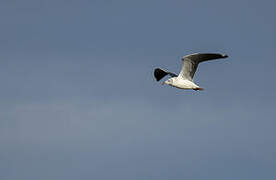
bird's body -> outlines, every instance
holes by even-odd
[[[158,81],[164,77],[164,76],[169,75],[173,77],[169,79],[163,83],[177,88],[184,89],[203,90],[203,88],[201,88],[193,82],[193,78],[199,63],[206,61],[223,58],[227,58],[229,56],[222,54],[208,53],[202,54],[204,53],[197,53],[189,55],[183,57],[182,60],[182,67],[181,72],[177,75],[171,72],[164,70],[160,68],[156,68],[154,72],[154,75],[157,81]]]
[[[201,90],[199,86],[194,83],[194,82],[187,79],[184,79],[180,77],[172,77],[174,78],[170,78],[172,79],[172,83],[168,85],[181,89],[186,89]]]

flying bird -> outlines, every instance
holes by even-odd
[[[224,54],[210,53],[196,53],[188,55],[187,55],[182,58],[182,68],[178,76],[176,74],[160,68],[156,68],[154,71],[154,76],[157,81],[161,80],[161,79],[167,75],[169,75],[172,77],[161,84],[165,85],[166,84],[177,88],[184,89],[200,90],[204,90],[204,89],[200,87],[193,82],[193,78],[196,71],[199,63],[206,61],[218,59],[227,58],[228,56]]]

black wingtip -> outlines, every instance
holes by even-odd
[[[158,81],[163,78],[163,77],[167,74],[163,72],[165,71],[161,70],[163,69],[157,68],[154,70],[154,76],[156,80],[157,81]]]
[[[154,76],[156,80],[156,81],[160,81],[163,77],[169,74],[169,72],[167,72],[167,71],[160,68],[156,68],[154,71]]]

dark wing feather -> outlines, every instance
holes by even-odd
[[[186,57],[187,58],[195,62],[195,63],[199,63],[205,61],[213,60],[223,58],[227,58],[228,56],[224,54],[212,53],[196,53],[194,54],[188,55],[183,57],[182,59],[183,61]]]
[[[164,76],[169,75],[172,77],[177,77],[177,75],[173,73],[166,70],[164,70],[160,68],[156,68],[154,71],[154,76],[157,81],[161,80]]]
[[[229,57],[228,56],[223,54],[211,53],[197,53],[189,55],[183,57],[182,60],[182,68],[180,74],[179,72],[179,76],[183,78],[183,79],[187,79],[191,81],[192,81],[197,68],[199,63],[206,61],[218,59],[225,58]]]

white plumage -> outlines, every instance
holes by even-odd
[[[196,54],[191,54],[183,57],[182,60],[182,68],[179,74],[180,75],[177,75],[173,73],[160,68],[156,68],[154,72],[154,75],[157,81],[158,81],[164,77],[164,76],[169,75],[173,77],[169,79],[162,83],[168,85],[182,89],[184,89],[203,90],[203,88],[201,88],[193,82],[193,78],[196,71],[199,63],[206,61],[224,58],[227,58],[228,56],[224,54],[208,53],[194,53]]]

